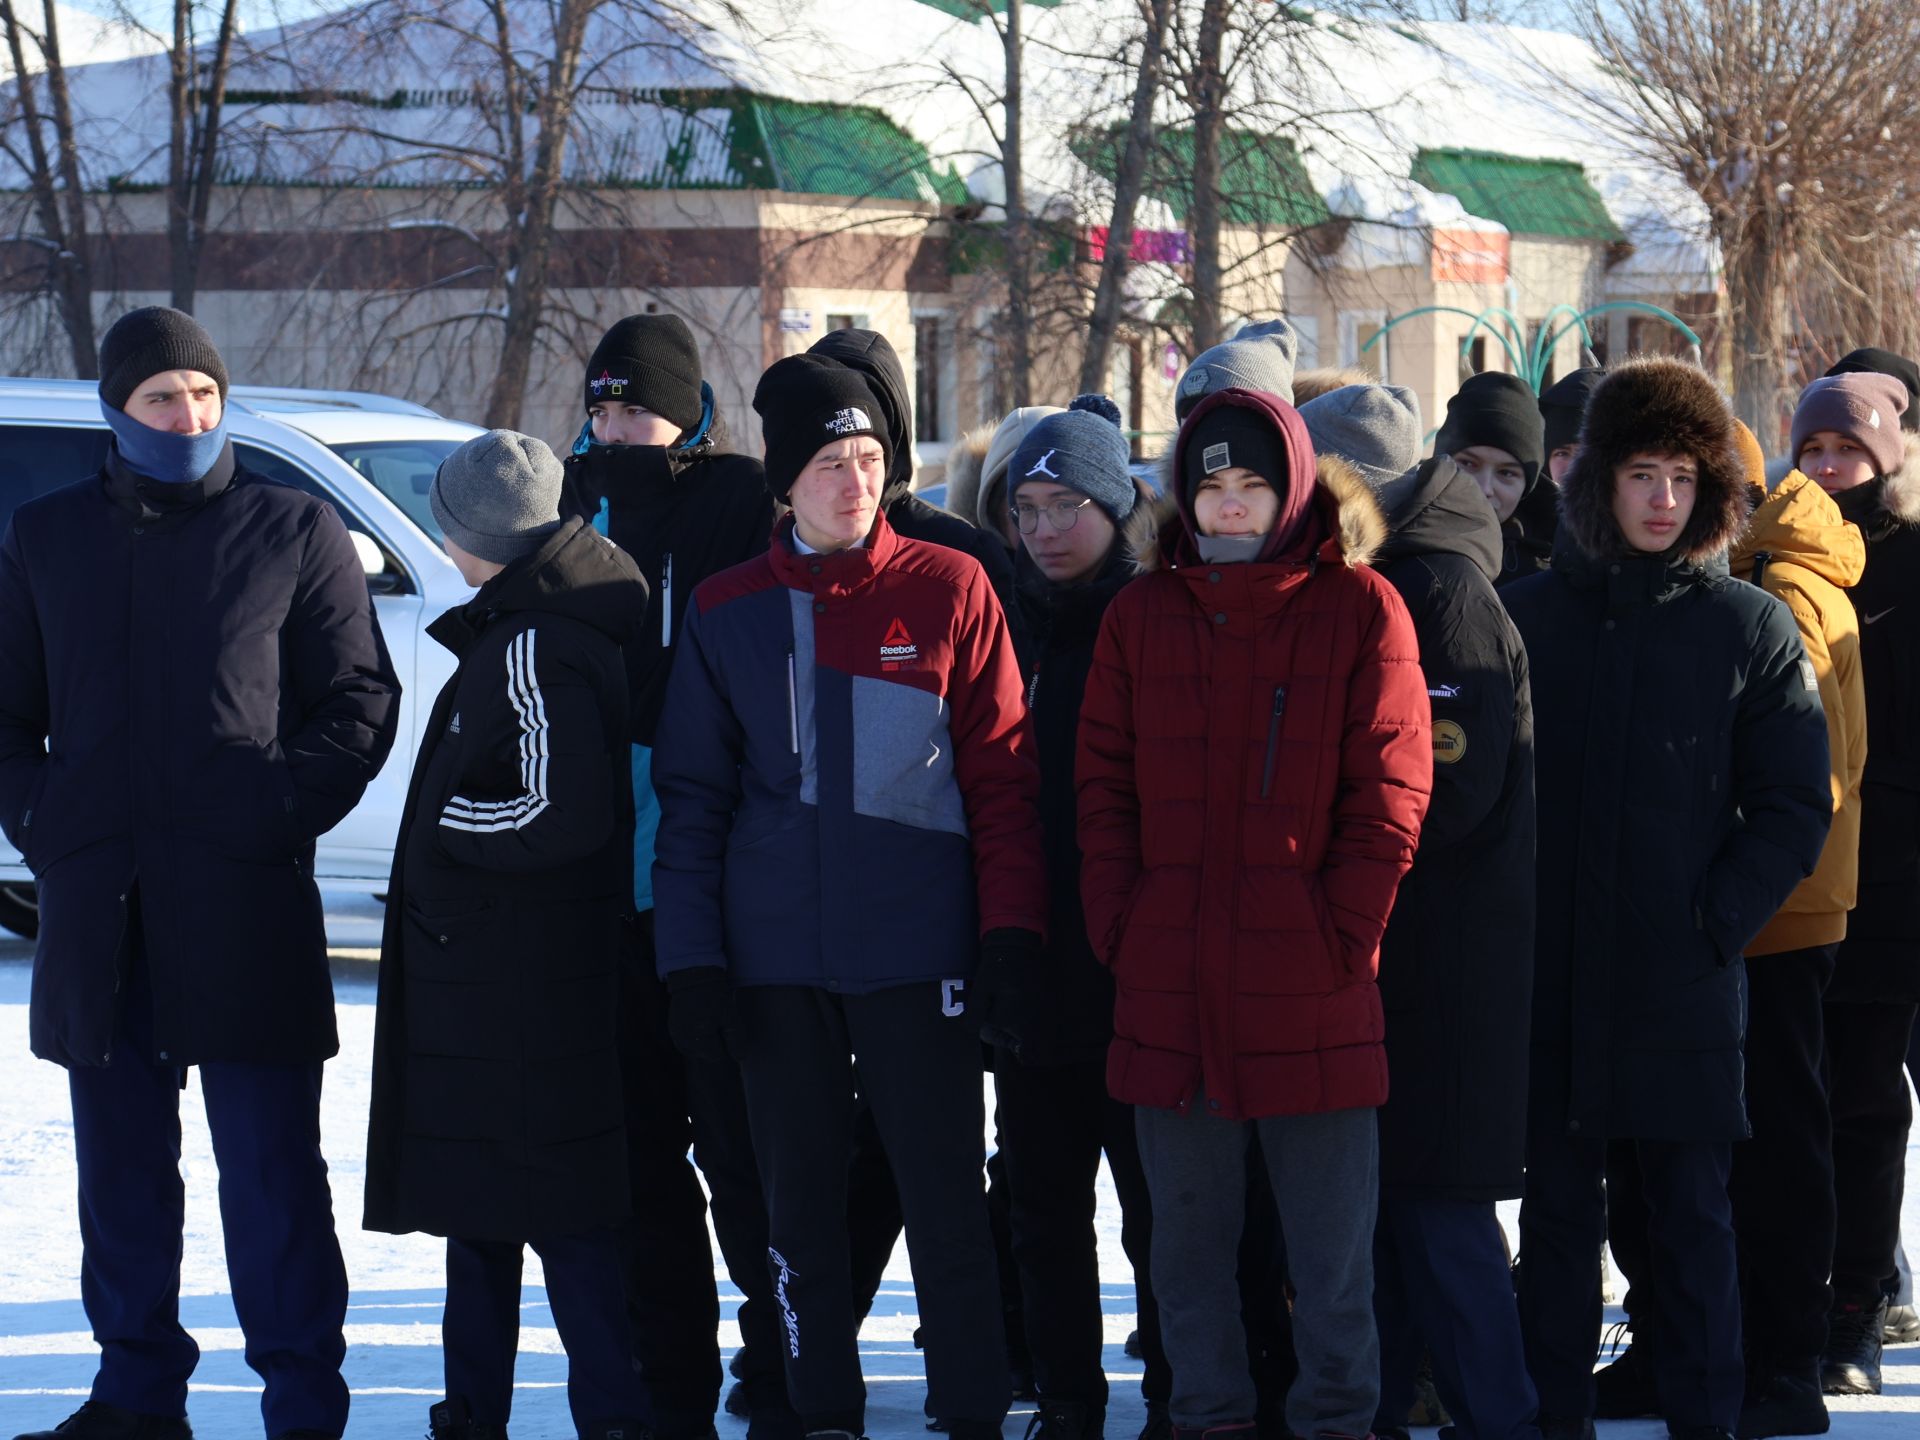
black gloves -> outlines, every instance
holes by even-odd
[[[1043,962],[1041,936],[1025,929],[1005,928],[989,932],[982,940],[980,963],[970,986],[968,1008],[983,1042],[1011,1051],[1017,1058],[1041,1017],[1036,1014],[1039,992],[1037,971]]]
[[[732,1012],[731,989],[725,968],[717,966],[699,966],[673,972],[666,978],[669,993],[668,1030],[675,1047],[690,1060],[714,1062],[730,1059],[729,1038]]]

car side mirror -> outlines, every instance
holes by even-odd
[[[401,578],[389,569],[387,559],[374,539],[362,531],[350,530],[350,539],[372,592],[378,594],[394,593],[402,588]]]

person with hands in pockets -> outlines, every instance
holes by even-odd
[[[898,1178],[926,1343],[930,1408],[959,1440],[997,1436],[1010,1401],[1000,1297],[983,1193],[979,1037],[1017,1041],[1046,922],[1047,894],[1037,815],[1038,771],[1007,625],[984,573],[970,556],[898,536],[880,511],[890,440],[864,377],[824,356],[784,358],[762,376],[753,402],[762,419],[769,485],[793,508],[767,554],[705,581],[691,601],[657,738],[653,776],[663,809],[655,858],[656,940],[674,1040],[692,1056],[732,1054],[739,1061],[770,1218],[769,1264],[784,1325],[789,1396],[807,1434],[859,1436],[865,1419],[848,1251],[846,1175],[854,1112],[855,1065]]]

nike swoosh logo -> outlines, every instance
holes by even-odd
[[[1863,623],[1869,625],[1873,624],[1891,614],[1898,606],[1894,606],[1877,613],[1863,616]]]

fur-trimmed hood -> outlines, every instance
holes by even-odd
[[[1278,429],[1293,465],[1312,465],[1314,489],[1308,501],[1307,536],[1300,559],[1310,555],[1317,561],[1337,561],[1351,567],[1369,563],[1386,539],[1387,527],[1375,492],[1350,464],[1331,456],[1316,456],[1299,414],[1282,400],[1262,393],[1228,389],[1209,396],[1187,417],[1172,448],[1161,462],[1166,494],[1172,501],[1172,514],[1161,528],[1158,553],[1175,567],[1199,563],[1190,501],[1182,482],[1182,456],[1197,421],[1217,407],[1236,406],[1257,411]],[[1282,558],[1262,553],[1262,562]]]
[[[965,433],[950,446],[944,470],[945,508],[971,524],[983,525],[978,513],[981,476],[988,447],[994,432],[994,426],[981,426]]]
[[[1725,552],[1746,526],[1751,502],[1730,408],[1708,375],[1689,363],[1666,357],[1641,357],[1615,366],[1592,394],[1584,418],[1578,455],[1561,482],[1560,537],[1590,559],[1604,561],[1630,552],[1612,512],[1615,470],[1638,452],[1689,456],[1697,466],[1695,508],[1669,554],[1696,567]]]

